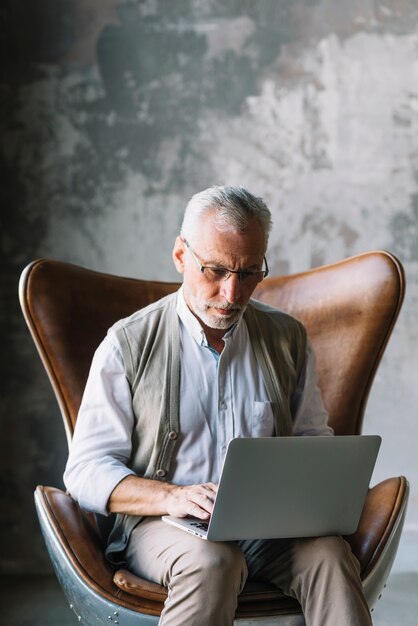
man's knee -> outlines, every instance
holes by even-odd
[[[359,563],[352,553],[351,549],[346,540],[339,536],[329,536],[327,537],[323,537],[318,539],[320,558],[324,559],[328,563],[331,559],[335,564],[345,565],[348,563],[354,563],[359,570]]]
[[[193,576],[200,575],[204,580],[214,575],[219,580],[231,580],[240,581],[245,581],[247,574],[247,568],[244,555],[240,549],[234,543],[212,542],[208,542],[199,540],[194,547],[193,551],[187,563],[182,563],[178,562],[173,568],[177,570],[186,565]]]
[[[304,569],[325,570],[331,575],[336,575],[340,572],[347,572],[351,571],[357,575],[360,573],[360,567],[358,561],[354,556],[348,543],[341,536],[329,536],[313,539],[298,541],[295,547],[299,564]]]

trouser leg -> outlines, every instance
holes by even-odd
[[[363,594],[360,578],[360,569],[359,564],[346,541],[340,537],[323,537],[319,538],[295,540],[247,541],[238,543],[245,554],[250,577],[273,583],[286,594],[296,598],[301,604],[307,626],[371,626],[370,612]]]
[[[159,623],[163,626],[232,626],[237,603],[237,597],[244,585],[247,575],[247,569],[242,551],[233,542],[208,542],[162,522],[159,518],[147,518],[133,530],[126,553],[129,569],[138,575],[168,587],[168,596]]]

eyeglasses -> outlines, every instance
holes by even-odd
[[[257,270],[253,271],[249,270],[232,270],[221,267],[214,267],[202,265],[186,239],[181,236],[181,240],[185,243],[197,265],[200,271],[209,282],[218,282],[229,279],[232,274],[236,274],[241,283],[250,284],[256,284],[262,281],[270,273],[265,255],[263,258],[265,266],[265,270]]]

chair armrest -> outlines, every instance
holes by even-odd
[[[355,533],[345,537],[351,546],[353,552],[360,563],[362,580],[366,577],[373,568],[381,555],[398,520],[399,516],[403,514],[408,496],[408,482],[404,476],[384,480],[370,489],[366,498],[359,524]]]
[[[144,595],[140,598],[123,591],[113,582],[115,571],[105,557],[103,548],[98,531],[90,515],[83,513],[79,506],[68,493],[52,487],[38,486],[35,492],[35,498],[38,515],[43,533],[48,544],[51,537],[58,542],[73,571],[88,587],[105,599],[130,609],[147,613],[153,615],[159,615],[162,610],[165,590],[161,587],[163,593],[160,597],[149,595]]]
[[[106,560],[98,532],[95,528],[92,516],[84,513],[69,494],[53,487],[37,486],[35,493],[37,508],[41,508],[47,517],[52,531],[63,547],[68,558],[74,568],[78,570],[79,574],[88,577],[95,587],[111,591],[113,587],[113,569]]]

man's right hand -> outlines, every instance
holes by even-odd
[[[184,517],[191,515],[203,520],[208,519],[212,513],[217,487],[214,483],[207,483],[195,485],[180,486],[156,480],[141,478],[130,474],[118,484],[111,494],[108,503],[108,513],[118,513],[149,516],[158,516],[167,514],[179,517]]]
[[[167,504],[167,510],[168,514],[177,517],[185,517],[189,515],[196,517],[203,520],[209,519],[212,512],[217,489],[217,485],[213,483],[206,483],[196,485],[182,486],[172,485],[173,489],[169,493]]]

